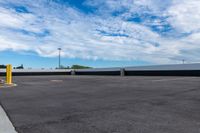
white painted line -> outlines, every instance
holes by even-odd
[[[63,82],[63,80],[51,80],[51,82]]]
[[[17,133],[14,127],[9,119],[6,114],[2,107],[0,105],[0,133]]]
[[[164,79],[152,80],[152,82],[156,82],[169,81],[173,81],[187,79],[197,79],[197,77],[185,77],[183,78],[174,78]],[[198,77],[198,79],[199,79],[199,78]]]

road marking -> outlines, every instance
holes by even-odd
[[[63,80],[51,80],[51,82],[63,82]]]
[[[183,78],[174,78],[164,79],[152,80],[152,82],[156,82],[169,81],[173,81],[187,79],[197,79],[197,77],[185,77]],[[199,78],[198,77],[198,79],[199,79]]]
[[[0,123],[0,133],[17,133],[14,127],[9,119],[6,114],[2,107],[0,105],[0,120],[1,118]]]

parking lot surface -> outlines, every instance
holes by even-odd
[[[17,85],[16,87],[4,88],[0,88],[0,102],[5,111],[16,129],[18,133],[200,133],[200,77],[134,77],[90,76],[29,76],[27,77],[14,77],[14,81]]]

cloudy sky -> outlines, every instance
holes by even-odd
[[[58,53],[57,48],[62,47],[62,64],[65,65],[79,64],[97,67],[126,66],[157,64],[173,64],[180,63],[184,59],[189,63],[200,62],[200,0],[0,0],[0,64],[12,63],[14,65],[25,64],[26,67],[56,67]]]

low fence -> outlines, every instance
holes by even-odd
[[[124,75],[129,76],[200,76],[200,70],[162,70],[158,71],[160,70],[154,71],[156,70],[152,71],[154,70],[149,71],[147,70],[141,71],[142,70],[138,71],[128,71],[124,72],[127,73]]]
[[[71,75],[71,70],[43,70],[35,69],[31,70],[27,69],[17,70],[14,69],[12,73],[13,76],[40,76],[55,75]],[[6,70],[2,69],[0,71],[0,76],[6,76]]]
[[[99,69],[101,68],[91,69],[79,69],[75,70],[71,69],[57,70],[35,70],[37,69],[29,70],[24,69],[22,70],[16,70],[14,69],[12,73],[14,77],[15,76],[29,76],[56,75],[90,75],[109,76],[200,76],[200,64],[186,64],[184,65],[168,65],[156,66],[136,67],[116,68],[105,68]],[[5,76],[6,74],[5,70],[0,70],[0,76]]]
[[[30,72],[26,71],[22,72],[12,72],[13,76],[36,76],[59,75],[88,75],[93,76],[91,75],[104,76],[200,76],[200,70],[159,70],[154,71],[150,70],[143,70],[138,71],[132,70],[133,71],[127,70],[129,71],[124,70],[124,74],[123,75],[121,70],[115,71],[96,71],[97,70],[93,71],[92,70],[86,71],[73,70],[69,71],[59,71],[61,72],[53,71],[54,70],[46,72],[45,71],[35,72],[37,71],[33,72],[34,71]],[[4,72],[0,72],[0,76],[6,76],[6,73]]]

